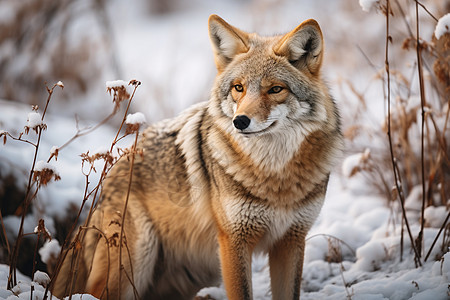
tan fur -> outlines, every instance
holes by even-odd
[[[262,37],[239,30],[213,14],[209,20],[210,35],[218,71],[210,101],[195,105],[176,118],[158,123],[144,131],[139,144],[145,155],[136,157],[125,222],[121,225],[128,184],[129,161],[121,159],[105,180],[102,198],[91,219],[79,252],[73,255],[69,252],[53,291],[56,296],[67,295],[72,261],[80,261],[73,292],[89,292],[98,297],[116,299],[120,296],[124,299],[192,299],[201,287],[217,284],[222,276],[229,299],[252,299],[251,259],[254,252],[264,252],[269,254],[272,293],[273,299],[299,299],[305,239],[322,206],[330,171],[341,151],[342,141],[337,110],[320,73],[323,51],[323,37],[317,22],[309,19],[284,36]],[[122,272],[119,266],[118,236],[123,226],[126,239],[122,246]]]

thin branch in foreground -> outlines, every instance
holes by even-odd
[[[420,230],[415,245],[419,255],[418,259],[420,259],[423,240],[423,235],[425,219],[424,210],[425,212],[426,198],[426,192],[425,171],[424,142],[425,134],[424,130],[425,126],[425,106],[426,102],[425,97],[425,91],[423,74],[422,61],[422,57],[421,53],[422,49],[422,46],[419,39],[420,34],[419,25],[419,17],[418,8],[419,2],[416,0],[416,46],[417,62],[419,81],[420,94],[421,104],[421,170],[422,192],[421,222],[420,226]]]
[[[121,123],[107,154],[98,154],[90,155],[86,153],[82,155],[82,160],[83,164],[86,162],[90,164],[90,168],[87,173],[83,172],[86,178],[86,183],[83,201],[75,220],[79,220],[81,212],[87,200],[92,198],[92,202],[86,219],[74,238],[78,243],[82,244],[86,233],[85,229],[89,226],[93,211],[97,203],[101,188],[103,182],[112,167],[117,161],[111,154],[118,142],[124,137],[119,135],[126,122],[126,117],[137,88],[141,83],[136,80],[130,80],[129,85],[135,86],[131,96],[127,92],[125,86],[120,86],[116,88],[108,88],[108,92],[113,93],[113,101],[115,105],[114,112],[94,127],[83,131],[79,130],[71,139],[58,149],[60,149],[80,136],[91,132],[111,118],[119,109],[119,104],[128,99],[128,103]],[[58,276],[67,253],[64,249],[68,242],[77,222],[74,223],[61,249],[61,252],[57,264],[56,271],[53,275],[51,281],[46,290],[45,295],[47,295],[50,286],[54,284]],[[89,192],[88,189],[89,181],[88,177],[92,170],[96,171],[93,164],[96,159],[104,159],[105,163],[101,172],[96,186]],[[75,269],[71,278],[69,296],[71,297],[73,293],[73,284],[76,280],[77,276],[77,268],[80,263],[81,255],[77,254],[71,270]],[[108,278],[109,280],[109,270],[110,264],[108,251],[108,271],[104,293],[106,292],[106,297],[109,298]],[[126,136],[130,132],[125,132]]]
[[[431,246],[425,257],[424,261],[426,262],[430,255],[440,235],[446,226],[449,220],[450,216],[450,212],[449,212],[441,227],[438,233],[433,241]]]
[[[29,206],[36,195],[39,188],[39,184],[36,188],[35,192],[31,196],[31,192],[33,185],[33,179],[34,171],[36,164],[40,143],[42,135],[42,131],[47,127],[43,123],[47,109],[51,99],[54,90],[57,86],[61,87],[58,82],[50,88],[46,86],[48,92],[48,96],[44,110],[41,119],[42,123],[33,128],[37,133],[38,135],[36,144],[34,145],[35,149],[31,169],[29,174],[25,197],[23,203],[22,202],[23,208],[19,228],[18,234],[12,251],[9,256],[10,264],[9,262],[10,267],[9,272],[7,287],[8,289],[12,289],[17,283],[17,274],[16,276],[17,263],[21,241],[24,236],[24,232],[23,232],[25,217],[28,210]],[[25,132],[32,128],[25,126]]]
[[[389,143],[389,147],[393,172],[394,176],[395,186],[397,190],[399,197],[402,210],[402,216],[404,220],[411,243],[415,256],[416,266],[422,266],[420,259],[420,255],[417,250],[415,244],[414,239],[410,227],[406,214],[404,193],[402,189],[400,173],[398,172],[398,168],[395,157],[393,148],[393,144],[391,130],[391,93],[390,80],[389,57],[389,44],[392,40],[390,35],[389,30],[390,1],[388,0],[386,2],[386,31],[385,54],[385,66],[387,78],[387,95],[388,117],[388,128],[387,132]],[[401,254],[401,260],[403,253],[403,248]]]
[[[429,16],[431,16],[437,23],[438,21],[438,20],[424,5],[417,0],[413,0],[416,2],[416,6],[419,5],[427,12]]]

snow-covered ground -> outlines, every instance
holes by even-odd
[[[357,102],[339,82],[350,80],[369,100],[367,104],[372,114],[366,121],[367,128],[380,125],[385,113],[381,87],[372,84],[373,71],[357,48],[357,44],[379,67],[383,66],[384,44],[383,36],[384,16],[369,8],[374,1],[361,1],[368,13],[363,11],[356,1],[262,1],[216,1],[196,0],[183,8],[162,16],[149,15],[143,1],[128,2],[115,0],[106,5],[112,23],[118,60],[123,71],[122,78],[111,78],[107,71],[94,83],[89,93],[76,105],[67,105],[69,111],[59,113],[64,104],[58,102],[70,87],[55,90],[45,121],[47,128],[43,133],[38,160],[47,161],[54,149],[67,141],[81,128],[92,126],[112,111],[111,97],[104,90],[106,81],[118,79],[136,79],[142,82],[133,101],[132,110],[144,113],[133,117],[151,122],[174,115],[195,102],[207,99],[215,72],[207,31],[207,17],[214,12],[241,29],[269,34],[289,31],[305,19],[313,17],[318,20],[325,34],[326,50],[325,71],[344,117],[344,126],[350,126]],[[416,268],[409,240],[405,235],[403,257],[400,261],[401,214],[397,205],[387,205],[385,197],[376,192],[361,174],[352,175],[352,170],[365,154],[358,154],[359,149],[349,149],[348,153],[355,154],[346,160],[342,170],[337,168],[331,178],[326,200],[319,218],[308,236],[302,286],[302,299],[434,299],[450,299],[450,255],[447,249],[441,250],[445,234],[441,235],[428,260],[422,267]],[[72,204],[79,206],[83,197],[85,180],[81,170],[81,154],[99,152],[109,146],[115,134],[114,126],[108,124],[87,135],[77,139],[58,154],[58,159],[50,162],[62,179],[40,189],[31,214],[26,217],[24,231],[32,233],[41,218],[50,232],[55,232],[54,218],[63,216]],[[0,175],[13,174],[17,181],[15,185],[25,187],[33,156],[33,146],[8,139],[5,145],[0,146]],[[18,275],[19,285],[11,291],[6,289],[8,266],[0,264],[0,299],[29,299],[32,286],[34,299],[42,299],[46,276],[38,272],[34,283],[26,276]],[[31,110],[29,106],[0,100],[0,131],[5,130],[16,136],[27,124],[27,117]],[[254,299],[270,299],[270,280],[266,256],[255,256],[253,263]],[[424,232],[424,251],[427,252],[448,212],[444,206],[427,208],[425,215],[427,227]],[[11,238],[17,234],[19,218],[11,215],[4,218],[7,235]],[[227,298],[224,290],[222,286],[203,289],[198,295],[209,295],[218,300]],[[408,214],[417,220],[420,195],[410,193]],[[423,36],[430,38],[435,25],[423,28]],[[420,229],[417,221],[410,224],[414,237]],[[78,27],[82,33],[89,27],[80,21]],[[54,247],[49,247],[40,253],[45,257]],[[95,183],[99,174],[91,174],[90,180]],[[72,299],[93,299],[88,294]],[[79,114],[85,117],[77,122],[73,114]],[[444,24],[438,29],[439,35],[446,31]],[[367,46],[362,41],[379,40]],[[34,139],[37,135],[31,131],[27,137]],[[434,258],[446,252],[438,261]],[[123,146],[131,141],[125,140]]]

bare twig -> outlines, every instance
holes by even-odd
[[[61,267],[68,251],[64,252],[64,245],[67,245],[76,225],[84,206],[88,199],[92,198],[92,203],[87,217],[81,229],[89,228],[90,220],[99,195],[102,184],[108,173],[117,160],[115,161],[105,161],[105,163],[97,183],[90,192],[88,188],[89,184],[89,175],[94,168],[92,161],[88,172],[84,173],[86,181],[84,196],[82,203],[77,215],[76,220],[72,226],[61,249],[60,257],[58,260],[56,271],[53,275],[51,282],[51,284],[55,281],[61,269]],[[129,83],[135,86],[131,96],[129,97],[128,104],[124,113],[121,124],[111,145],[108,153],[111,154],[115,146],[123,137],[119,137],[126,120],[127,114],[129,110],[131,102],[140,83],[139,81],[133,80]],[[117,105],[115,110],[101,122],[92,128],[83,131],[79,130],[71,139],[58,149],[61,149],[77,138],[81,136],[89,133],[108,121],[117,111]],[[75,269],[73,273],[69,295],[72,295],[73,284],[76,280],[77,274],[77,267],[80,262],[80,255],[77,255],[76,260],[73,265]],[[75,238],[77,240],[82,244],[85,237],[85,230],[79,230]],[[109,251],[108,254],[108,271],[106,283],[107,284],[103,292],[109,295],[108,283],[109,279]],[[47,287],[46,293],[48,293],[48,289]],[[99,229],[95,228],[94,229],[99,231]]]
[[[0,212],[0,218],[2,229],[6,244],[8,253],[9,256],[11,252],[9,243],[5,227],[3,220],[3,219],[1,211]]]
[[[139,134],[139,131],[136,131],[135,135],[135,139],[132,148],[131,154],[131,158],[129,170],[129,179],[127,192],[123,210],[122,214],[121,229],[119,241],[119,298],[120,300],[121,279],[121,275],[123,267],[122,262],[122,246],[124,235],[125,218],[126,216],[128,203],[131,190],[133,175],[134,163],[136,152],[137,143]],[[132,261],[130,259],[131,276],[133,277]]]
[[[425,170],[424,145],[424,140],[425,134],[424,130],[425,122],[425,106],[426,102],[425,97],[425,91],[423,75],[422,61],[422,57],[421,53],[422,49],[422,46],[419,39],[420,34],[419,27],[419,17],[418,8],[419,2],[415,0],[416,6],[416,46],[417,62],[419,81],[420,92],[421,106],[421,169],[422,191],[421,223],[420,230],[416,242],[416,247],[418,250],[418,255],[417,259],[420,259],[423,240],[423,234],[425,219],[424,214],[426,202],[426,193]]]
[[[434,247],[440,235],[446,226],[449,220],[450,216],[450,212],[449,212],[441,227],[438,233],[433,241],[432,245],[431,245],[429,250],[426,255],[424,261],[426,262],[430,255],[432,250]]]
[[[424,5],[417,0],[413,0],[416,2],[416,6],[419,5],[425,10],[428,14],[429,15],[437,22],[438,22],[438,20]]]
[[[19,229],[17,237],[16,242],[10,255],[10,267],[8,281],[8,289],[12,289],[17,283],[16,270],[19,253],[20,244],[24,234],[23,230],[25,217],[32,200],[33,200],[40,186],[37,186],[33,196],[29,196],[33,185],[33,175],[39,149],[40,142],[42,134],[43,128],[42,126],[37,126],[36,128],[38,135],[37,141],[34,147],[35,147],[34,155],[31,169],[29,174],[27,187],[25,196],[23,204],[23,209]],[[48,93],[48,97],[46,103],[43,113],[41,117],[41,121],[44,120],[48,105],[51,99],[51,97],[55,88],[59,84],[54,84],[52,88],[47,88]]]
[[[385,66],[387,77],[387,89],[388,123],[388,128],[387,132],[389,143],[389,148],[390,152],[395,184],[400,200],[402,211],[403,219],[404,219],[408,234],[411,241],[411,246],[414,251],[416,259],[416,265],[422,265],[420,261],[420,256],[416,248],[407,217],[406,215],[404,194],[403,194],[400,175],[396,161],[393,148],[392,136],[391,131],[391,93],[390,80],[389,57],[389,44],[391,41],[391,37],[389,31],[390,2],[391,1],[387,0],[386,3],[386,31],[385,54]]]
[[[66,147],[79,137],[84,136],[91,133],[109,121],[117,112],[116,110],[112,110],[114,111],[106,117],[104,119],[94,126],[89,128],[81,129],[77,129],[77,132],[67,141],[61,146],[58,149],[59,151]],[[47,162],[51,162],[50,161],[53,157],[53,155],[52,155],[48,158]]]
[[[33,258],[33,264],[32,271],[31,280],[34,281],[34,275],[36,266],[37,256],[39,241],[41,234],[39,231],[37,234],[36,246],[35,247]]]
[[[329,239],[333,239],[344,245],[351,251],[353,256],[356,256],[356,251],[347,243],[341,239],[338,238],[332,235],[326,234],[316,234],[311,236],[310,236],[305,240],[307,241],[313,238],[321,236],[322,237]]]

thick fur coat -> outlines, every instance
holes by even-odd
[[[73,281],[72,293],[87,292],[101,298],[121,299],[192,299],[201,287],[214,285],[223,280],[229,299],[252,299],[251,260],[253,252],[264,252],[269,254],[272,299],[299,299],[306,234],[320,212],[330,173],[343,147],[338,111],[320,72],[323,55],[323,37],[317,21],[307,20],[286,35],[267,37],[246,33],[228,24],[214,14],[209,20],[209,30],[218,72],[209,101],[195,105],[174,119],[163,121],[143,131],[138,147],[143,149],[143,156],[136,156],[125,222],[121,224],[124,203],[127,196],[130,162],[122,158],[115,166],[104,183],[102,200],[94,212],[79,252],[70,250],[53,290],[58,297],[67,294]],[[117,236],[123,226],[125,236],[122,255],[123,270],[119,268]],[[78,260],[77,278],[66,275]]]

